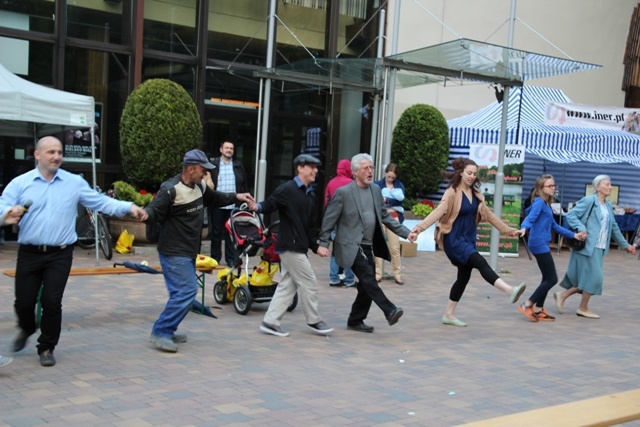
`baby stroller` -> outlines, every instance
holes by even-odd
[[[278,285],[272,280],[275,274],[279,269],[280,257],[275,251],[277,235],[271,229],[279,223],[272,224],[269,228],[265,228],[260,216],[247,208],[246,203],[238,208],[233,209],[225,226],[226,231],[231,237],[239,256],[234,267],[225,269],[219,272],[218,279],[213,289],[213,295],[216,302],[222,304],[233,302],[236,312],[243,315],[248,313],[253,303],[270,302]],[[260,256],[261,261],[258,267],[253,267],[253,271],[249,275],[249,258],[257,255]],[[298,299],[297,293],[287,311],[295,310]]]

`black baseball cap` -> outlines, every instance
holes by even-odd
[[[311,155],[307,154],[300,154],[294,159],[293,163],[294,167],[300,166],[309,165],[321,166],[321,161],[317,158]]]
[[[189,165],[200,165],[206,169],[211,170],[215,168],[215,166],[209,162],[209,160],[204,152],[200,150],[195,149],[187,152],[184,157],[183,163]]]

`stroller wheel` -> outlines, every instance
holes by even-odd
[[[213,290],[213,294],[215,301],[219,304],[224,304],[228,301],[226,299],[227,287],[226,280],[221,280],[215,284]]]
[[[248,313],[251,307],[252,303],[252,297],[250,292],[247,286],[239,286],[234,295],[234,307],[237,313],[244,315]]]
[[[294,296],[294,297],[291,304],[287,309],[288,312],[292,312],[296,307],[298,302],[298,297],[297,292]]]

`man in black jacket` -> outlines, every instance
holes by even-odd
[[[290,334],[282,330],[280,324],[282,318],[297,292],[301,300],[308,327],[315,333],[328,336],[333,330],[318,315],[317,280],[307,256],[309,248],[316,254],[318,247],[318,232],[316,224],[316,198],[310,186],[315,180],[320,160],[308,154],[301,154],[294,159],[294,166],[297,175],[293,179],[282,184],[264,202],[251,204],[251,209],[263,213],[267,213],[279,210],[280,226],[276,247],[281,259],[281,271],[282,277],[260,327],[261,331],[268,334],[284,337]]]
[[[150,340],[157,348],[169,352],[177,352],[178,347],[177,343],[186,342],[187,336],[176,332],[179,325],[189,312],[198,288],[195,267],[195,260],[200,247],[200,237],[203,224],[203,211],[205,204],[209,209],[241,201],[249,203],[254,202],[250,194],[223,193],[211,189],[202,182],[204,175],[214,167],[203,152],[199,150],[191,150],[184,155],[183,168],[180,174],[163,183],[152,203],[144,209],[148,215],[148,221],[162,224],[157,248],[162,271],[169,295],[169,299],[163,311],[153,326]]]
[[[220,147],[220,152],[221,156],[211,162],[215,168],[211,170],[211,180],[216,190],[228,193],[243,193],[247,191],[247,180],[245,170],[242,164],[238,160],[233,160],[234,150],[234,142],[224,141]],[[237,259],[237,254],[231,236],[225,232],[225,224],[229,217],[234,205],[230,205],[209,209],[209,227],[211,238],[211,256],[220,264],[222,259],[221,241],[224,239],[225,243],[225,254],[224,258],[226,263],[229,267],[234,267]]]

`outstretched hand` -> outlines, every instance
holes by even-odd
[[[636,253],[636,246],[634,245],[629,245],[625,250],[630,254],[635,255]]]
[[[587,232],[586,231],[582,231],[578,233],[575,233],[574,235],[574,239],[581,241],[582,241],[586,240],[587,236]]]
[[[132,204],[130,210],[132,216],[138,220],[142,221],[146,221],[148,218],[148,213],[142,208],[134,204]]]
[[[251,193],[238,193],[237,195],[236,193],[236,198],[240,201],[247,203],[250,207],[252,203],[256,203],[255,202],[254,198],[249,194]]]

